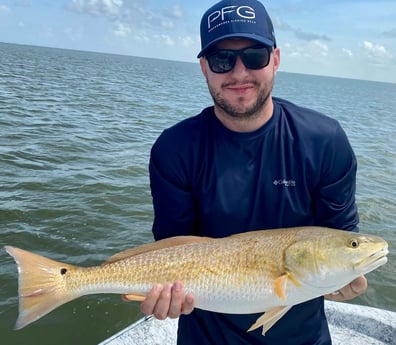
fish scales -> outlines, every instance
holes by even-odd
[[[242,299],[258,293],[255,289],[261,290],[265,288],[265,284],[275,278],[280,272],[279,267],[281,263],[277,255],[272,261],[266,256],[264,261],[263,246],[259,241],[237,241],[232,239],[227,242],[213,242],[202,244],[193,244],[181,247],[163,249],[158,251],[132,257],[102,266],[91,268],[80,268],[67,278],[68,287],[72,290],[77,289],[81,286],[90,287],[94,293],[114,291],[122,293],[129,290],[137,292],[146,293],[155,284],[164,284],[180,280],[184,282],[187,291],[199,295],[212,295],[220,292],[224,295],[224,289],[232,289],[232,297]],[[235,293],[238,289],[245,296],[237,296]]]

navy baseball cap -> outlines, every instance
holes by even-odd
[[[229,38],[245,38],[250,39],[268,46],[275,47],[276,43],[274,30],[272,22],[263,4],[257,0],[222,0],[206,11],[202,18],[200,30],[201,36],[201,50],[197,57],[199,58],[205,55],[209,48],[221,40]]]

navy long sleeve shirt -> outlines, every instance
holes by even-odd
[[[311,225],[332,227],[347,230],[357,230],[358,216],[355,200],[356,171],[357,165],[354,153],[343,130],[337,121],[319,113],[278,98],[273,98],[274,106],[273,116],[266,124],[254,132],[244,133],[233,132],[222,125],[215,115],[213,106],[205,109],[198,115],[187,119],[164,131],[153,146],[150,161],[150,179],[154,210],[153,234],[156,240],[179,235],[193,235],[215,237],[222,237],[245,231]],[[204,311],[196,308],[192,314],[179,318],[178,344],[188,345],[221,344],[294,344],[331,344],[322,297],[294,306],[263,338],[260,330],[245,332],[261,314],[231,315]]]

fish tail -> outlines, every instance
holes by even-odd
[[[13,257],[17,264],[18,268],[18,276],[19,286],[18,290],[19,300],[19,315],[15,325],[14,329],[20,329],[35,321],[61,305],[75,298],[79,297],[76,292],[70,292],[66,286],[66,276],[70,270],[76,269],[75,266],[64,264],[24,250],[6,245],[5,250]]]

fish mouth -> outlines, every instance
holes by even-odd
[[[388,247],[386,247],[373,253],[356,264],[355,267],[356,270],[360,270],[365,273],[367,273],[375,269],[384,264],[388,261],[387,256],[389,252]]]

